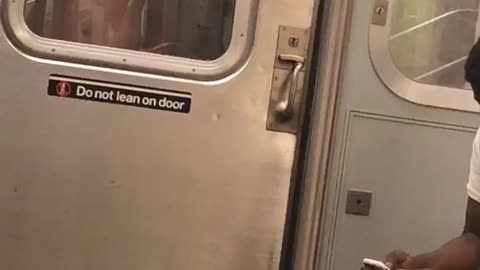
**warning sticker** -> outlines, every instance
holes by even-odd
[[[141,107],[145,108],[175,112],[182,113],[190,113],[191,107],[192,97],[190,93],[151,88],[131,85],[81,79],[77,78],[57,75],[51,75],[49,79],[48,95],[57,97],[77,99],[90,101]]]

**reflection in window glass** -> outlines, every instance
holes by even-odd
[[[457,88],[467,88],[464,78],[464,65],[468,54],[475,41],[477,29],[477,23],[479,0],[393,0],[392,20],[389,44],[391,54],[395,63],[402,73],[410,78],[422,83]]]
[[[26,0],[25,16],[27,24],[32,31],[40,36],[55,39],[119,48],[142,51],[202,60],[214,60],[225,53],[230,44],[233,22],[235,0]]]

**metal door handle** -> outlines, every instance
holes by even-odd
[[[266,122],[266,129],[270,131],[296,134],[299,128],[299,124],[301,120],[300,113],[300,108],[302,104],[304,94],[304,79],[305,67],[307,62],[309,41],[311,36],[310,29],[287,26],[279,26],[277,48],[275,52],[272,79],[270,97],[268,104],[268,112]]]
[[[284,54],[279,54],[279,60],[291,62],[293,63],[292,75],[290,85],[288,89],[288,92],[284,100],[279,103],[276,108],[277,112],[281,115],[286,118],[291,118],[294,113],[294,107],[299,77],[300,72],[304,65],[305,59],[302,57],[296,55]]]

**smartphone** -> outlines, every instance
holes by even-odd
[[[383,270],[390,270],[390,268],[384,264],[384,263],[380,261],[367,258],[366,257],[363,261],[363,264],[366,266],[368,266],[376,270],[378,269]]]

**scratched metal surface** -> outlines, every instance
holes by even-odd
[[[283,24],[309,28],[313,0],[260,0],[255,45],[251,57],[243,70],[231,78],[214,84],[199,84],[131,73],[38,60],[19,54],[8,42],[2,30],[0,37],[0,180],[0,268],[11,270],[127,270],[135,269],[210,270],[266,270],[278,268],[295,140],[293,135],[265,131],[265,127],[278,25]],[[47,97],[47,86],[49,74],[59,74],[186,91],[193,93],[192,113],[187,115],[123,106]]]

